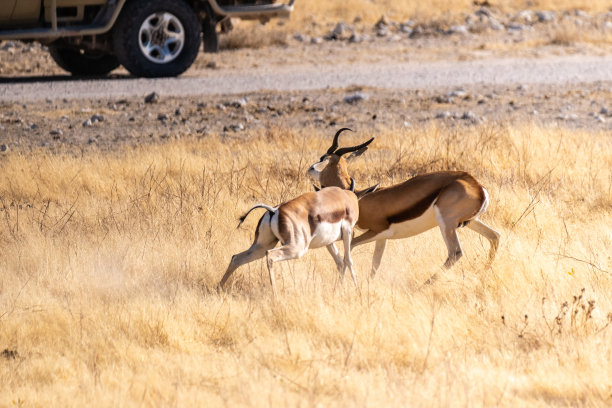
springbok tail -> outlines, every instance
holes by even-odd
[[[279,208],[277,207],[272,207],[262,203],[255,205],[242,216],[239,219],[239,223],[237,227],[238,229],[250,213],[255,209],[259,208],[263,208],[270,212],[274,212]]]

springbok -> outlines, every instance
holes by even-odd
[[[348,267],[355,285],[357,284],[350,255],[351,241],[353,228],[358,218],[359,210],[358,199],[354,191],[354,181],[348,190],[335,187],[315,192],[309,192],[276,207],[260,204],[254,206],[240,218],[239,228],[251,211],[257,208],[263,208],[267,211],[260,219],[255,230],[254,242],[249,249],[233,256],[227,269],[218,286],[222,288],[235,270],[242,265],[261,258],[266,254],[270,281],[274,295],[276,295],[276,287],[272,264],[279,261],[301,258],[309,248],[317,248],[325,246],[333,258],[342,277]],[[344,242],[344,261],[340,256],[334,243],[340,239]],[[279,240],[282,246],[274,248]]]
[[[416,176],[404,182],[369,193],[359,199],[359,218],[355,227],[366,232],[353,239],[352,247],[374,241],[376,242],[371,271],[372,278],[378,269],[386,246],[386,239],[399,239],[417,235],[439,225],[449,254],[443,267],[449,268],[463,255],[456,230],[460,227],[465,226],[487,238],[490,242],[489,263],[493,260],[499,243],[499,234],[477,218],[486,210],[489,201],[488,192],[476,179],[467,172],[455,171],[441,171]],[[324,192],[326,187],[335,186],[347,189],[351,180],[347,168],[347,162],[343,157],[346,153],[361,154],[373,139],[357,146],[338,149],[338,137],[343,131],[352,129],[342,128],[335,134],[332,145],[319,161],[311,166],[308,171],[309,176],[318,181]]]

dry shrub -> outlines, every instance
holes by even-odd
[[[251,217],[239,231],[236,218],[257,201],[276,204],[312,188],[304,172],[329,144],[330,132],[279,128],[257,131],[240,141],[211,136],[200,141],[179,141],[116,152],[86,152],[82,155],[7,152],[0,165],[0,351],[0,396],[1,406],[125,406],[196,405],[219,406],[406,406],[459,406],[608,405],[610,398],[612,335],[609,316],[612,309],[612,262],[608,254],[612,243],[612,145],[609,134],[525,125],[516,127],[490,125],[453,129],[431,125],[418,128],[397,128],[344,135],[343,145],[377,137],[369,151],[350,165],[359,186],[396,183],[420,172],[449,169],[468,169],[487,187],[492,200],[483,220],[502,233],[501,248],[490,270],[485,267],[488,242],[467,229],[459,232],[465,256],[433,285],[422,284],[443,262],[447,252],[438,230],[388,244],[379,275],[370,281],[367,277],[372,255],[371,244],[356,248],[353,255],[360,288],[339,280],[334,263],[325,250],[311,250],[302,259],[279,264],[277,269],[278,301],[272,301],[264,261],[242,266],[233,276],[228,294],[214,290],[232,255],[250,246],[257,217]]]
[[[239,49],[243,48],[256,49],[271,46],[283,46],[287,45],[288,34],[286,30],[277,28],[268,29],[257,24],[247,22],[241,24],[226,35],[220,37],[220,47],[227,49]]]

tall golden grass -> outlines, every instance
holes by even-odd
[[[36,407],[63,406],[332,406],[606,406],[612,404],[612,146],[610,133],[535,126],[482,125],[471,128],[450,129],[431,125],[423,128],[392,128],[347,135],[343,144],[377,136],[372,148],[350,167],[360,186],[394,183],[421,172],[444,169],[468,169],[488,188],[492,201],[483,219],[502,234],[501,248],[490,270],[485,267],[488,243],[469,230],[459,231],[466,256],[432,285],[422,285],[431,274],[439,272],[447,251],[437,229],[411,239],[390,242],[377,278],[367,279],[373,248],[368,244],[353,251],[359,289],[348,280],[340,283],[334,264],[325,250],[312,250],[301,259],[277,266],[278,301],[272,301],[263,261],[255,262],[237,270],[228,293],[217,293],[214,288],[234,253],[249,247],[258,216],[251,216],[239,231],[235,219],[256,202],[277,203],[312,189],[304,171],[327,148],[331,133],[313,129],[276,128],[254,132],[243,138],[217,136],[198,141],[179,141],[115,152],[8,153],[0,161],[0,406]]]

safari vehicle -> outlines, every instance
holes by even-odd
[[[48,46],[51,56],[60,67],[78,76],[105,75],[122,64],[132,75],[146,77],[178,76],[189,68],[195,59],[203,42],[205,52],[218,52],[218,31],[228,31],[231,27],[231,18],[256,19],[265,22],[274,17],[288,17],[293,9],[294,0],[281,4],[276,4],[276,0],[0,0],[0,40],[38,41]]]

